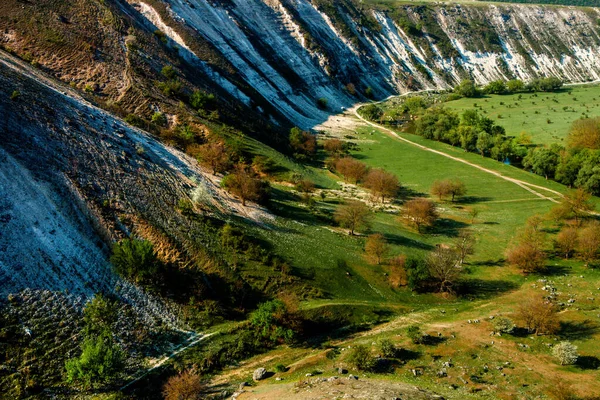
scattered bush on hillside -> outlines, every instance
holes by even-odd
[[[567,260],[572,254],[577,247],[579,234],[577,228],[570,226],[564,226],[557,235],[555,241],[555,248],[561,252],[564,256]]]
[[[369,171],[364,179],[363,186],[370,190],[372,196],[379,199],[383,204],[386,198],[391,199],[395,197],[400,189],[400,183],[395,175],[382,169],[373,169]]]
[[[458,253],[452,249],[439,246],[434,251],[430,253],[426,259],[426,264],[431,278],[435,283],[437,290],[441,292],[453,292],[452,287],[458,280],[463,272],[460,262]]]
[[[588,217],[595,207],[591,201],[591,195],[581,188],[579,189],[570,191],[562,197],[559,204],[553,208],[551,212],[556,219],[561,220],[573,218],[577,226],[580,226],[584,219]]]
[[[82,353],[80,357],[67,361],[65,366],[67,374],[67,382],[80,382],[87,388],[94,386],[98,384],[107,383],[119,376],[123,368],[125,356],[121,349],[114,342],[109,334],[103,334],[96,337],[87,338],[82,345]]]
[[[355,231],[359,229],[368,229],[372,216],[371,212],[366,204],[360,201],[353,201],[348,201],[339,207],[335,212],[334,219],[341,227],[349,229],[349,235],[354,235]]]
[[[597,221],[593,221],[581,230],[577,243],[578,244],[577,248],[584,262],[586,267],[590,266],[593,262],[597,260],[600,250],[600,223]]]
[[[162,393],[165,400],[199,400],[203,398],[202,393],[206,388],[204,384],[202,384],[201,379],[195,370],[186,370],[174,376],[170,377],[163,387]]]
[[[295,158],[304,159],[311,158],[316,152],[317,147],[316,138],[314,135],[308,132],[304,131],[297,127],[295,127],[290,130],[289,141],[294,153]]]
[[[545,334],[552,334],[558,331],[560,325],[558,319],[556,306],[551,302],[541,297],[532,297],[522,303],[517,312],[517,319],[527,328],[530,333],[535,333],[536,335]]]
[[[365,345],[360,345],[360,344],[351,348],[348,355],[346,359],[347,362],[356,369],[362,371],[369,371],[373,369],[376,365],[376,361],[375,357],[371,353],[370,348]]]
[[[383,339],[379,341],[379,349],[382,356],[388,358],[396,358],[398,354],[398,349],[390,339]]]
[[[334,167],[336,171],[342,175],[347,182],[357,183],[364,179],[369,170],[367,165],[351,157],[344,157],[334,161]]]
[[[411,290],[418,291],[425,291],[431,278],[430,272],[424,259],[418,258],[407,258],[405,265],[407,276],[408,285]]]
[[[220,142],[211,141],[198,147],[198,161],[203,165],[210,168],[213,174],[222,173],[226,172],[230,166],[230,156],[225,145]]]
[[[500,317],[495,319],[493,325],[494,327],[494,331],[497,332],[509,334],[513,332],[515,327],[513,321],[508,318],[504,317]]]
[[[262,339],[272,343],[284,342],[289,343],[294,339],[294,331],[288,325],[286,319],[288,316],[288,311],[284,303],[278,300],[274,300],[260,304],[257,310],[251,313],[250,318],[250,323],[257,333]]]
[[[457,179],[447,179],[435,181],[431,188],[431,194],[438,196],[440,201],[447,197],[447,196],[451,196],[451,201],[454,202],[456,197],[464,196],[467,192],[465,184],[461,181]]]
[[[157,278],[157,274],[160,269],[160,264],[158,260],[152,243],[146,240],[132,239],[126,239],[114,244],[112,254],[110,260],[118,274],[137,283],[146,284],[153,283]]]
[[[236,196],[240,198],[242,206],[246,206],[246,201],[252,201],[260,203],[267,202],[270,191],[270,187],[269,183],[258,178],[254,172],[246,164],[238,163],[232,172],[224,177],[221,182],[221,186]]]
[[[402,213],[404,217],[408,222],[416,227],[418,232],[422,233],[423,228],[428,228],[434,225],[439,216],[435,203],[430,200],[423,198],[419,198],[407,201],[404,205]]]
[[[577,347],[568,341],[563,341],[553,346],[552,353],[555,358],[557,358],[561,365],[570,365],[575,364],[579,356],[577,351]]]
[[[95,295],[93,299],[87,303],[83,311],[83,315],[84,327],[83,331],[86,336],[96,335],[104,333],[110,333],[113,326],[117,321],[117,302],[99,293]]]
[[[365,252],[375,265],[380,265],[387,254],[389,253],[390,247],[382,234],[378,233],[376,234],[368,235],[365,245]]]
[[[422,344],[426,343],[428,335],[424,333],[418,325],[411,325],[406,329],[407,337],[415,344]]]

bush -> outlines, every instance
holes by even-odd
[[[415,344],[424,344],[426,341],[427,336],[426,334],[422,332],[421,328],[417,325],[412,325],[407,328],[407,335],[410,340]]]
[[[347,358],[346,357],[346,361],[355,368],[362,371],[367,371],[371,370],[375,367],[376,363],[376,359],[372,356],[370,350],[367,346],[363,345],[357,345],[351,349]]]
[[[201,393],[205,388],[200,380],[200,376],[193,370],[188,370],[170,378],[164,386],[162,393],[165,400],[198,400],[202,399]]]
[[[106,332],[109,333],[113,325],[117,320],[117,305],[116,301],[110,299],[101,294],[97,294],[91,301],[87,303],[83,311],[83,318],[85,326],[84,331],[87,335]]]
[[[113,245],[112,255],[110,260],[118,274],[137,283],[148,283],[154,281],[159,270],[159,264],[152,243],[148,241],[135,239],[125,239]]]
[[[563,341],[553,347],[552,353],[559,361],[561,365],[570,365],[575,364],[578,358],[577,346],[576,346],[571,343],[567,341]]]
[[[387,339],[382,339],[379,343],[379,348],[382,355],[387,358],[394,358],[398,355],[398,350],[391,340]]]
[[[167,122],[167,118],[164,113],[160,112],[155,112],[152,117],[151,119],[152,123],[153,123],[159,126],[166,126],[168,121]]]
[[[317,101],[317,107],[322,110],[326,110],[328,106],[328,100],[325,98],[319,98]]]
[[[290,342],[294,339],[294,331],[285,326],[284,327],[283,319],[287,317],[288,311],[284,303],[278,300],[274,300],[260,304],[257,310],[250,315],[250,324],[254,327],[261,338],[269,341],[275,344],[281,341]]]
[[[504,317],[500,317],[495,320],[493,325],[496,332],[506,333],[508,334],[512,333],[514,329],[514,325],[513,321],[508,318]]]
[[[82,347],[82,355],[77,359],[68,360],[65,366],[67,374],[67,381],[70,382],[78,381],[83,383],[86,387],[90,387],[98,383],[106,383],[118,376],[122,370],[124,365],[124,354],[116,344],[114,344],[112,338],[108,335],[102,335],[95,338],[86,339]]]
[[[285,372],[289,369],[286,366],[282,364],[277,364],[275,368],[276,372],[281,372],[279,373]]]

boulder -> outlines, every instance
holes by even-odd
[[[259,381],[263,379],[265,379],[267,372],[265,368],[259,368],[255,370],[253,374],[253,380],[255,381]]]

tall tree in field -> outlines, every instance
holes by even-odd
[[[569,148],[578,149],[600,149],[600,117],[592,118],[579,119],[573,122],[567,138],[567,141]]]
[[[475,238],[472,232],[468,230],[464,229],[461,230],[457,239],[454,245],[454,249],[458,256],[459,265],[462,265],[468,256],[474,254],[475,246]]]
[[[419,233],[421,232],[423,227],[428,227],[433,226],[438,217],[437,209],[435,203],[430,200],[423,198],[416,198],[405,203],[403,211],[403,215],[416,227]]]
[[[212,169],[213,174],[225,172],[229,165],[229,155],[224,144],[219,142],[210,142],[200,146],[198,149],[198,161],[202,164]]]
[[[574,218],[577,226],[581,225],[582,220],[590,214],[590,212],[594,210],[594,206],[591,202],[591,195],[581,188],[580,189],[572,190],[563,197],[560,202],[552,211],[554,215],[557,219],[563,219]]]
[[[360,181],[364,178],[368,171],[368,167],[363,163],[351,157],[343,157],[343,158],[336,160],[334,166],[337,172],[344,176],[344,180],[354,183],[356,183]]]
[[[453,284],[454,285],[463,271],[461,267],[458,253],[452,249],[439,246],[436,250],[430,253],[426,260],[426,264],[431,278],[437,283],[439,292],[451,292]]]
[[[556,332],[559,328],[559,322],[557,316],[557,309],[553,303],[541,297],[532,297],[524,301],[517,312],[517,317],[520,322],[524,324],[529,331],[537,335],[542,334],[551,334]]]
[[[382,169],[374,169],[369,171],[364,180],[364,186],[371,191],[371,194],[375,197],[379,197],[382,203],[384,202],[386,198],[394,198],[400,189],[400,184],[396,176]]]
[[[268,183],[261,181],[248,166],[241,163],[237,165],[232,173],[223,178],[221,185],[226,189],[236,196],[240,198],[243,206],[245,206],[247,201],[259,201],[265,197],[268,191]]]
[[[561,230],[557,235],[555,243],[555,247],[568,259],[577,247],[579,234],[577,228],[570,226],[564,226]]]
[[[585,263],[586,267],[591,263],[598,259],[598,257],[600,250],[600,223],[594,221],[581,230],[578,241],[578,249]]]
[[[389,246],[382,234],[378,233],[377,234],[373,234],[368,237],[365,244],[365,251],[368,256],[378,265],[380,265],[383,259],[389,251]]]
[[[368,228],[371,217],[371,213],[366,204],[360,201],[349,201],[337,209],[334,215],[334,219],[340,226],[349,229],[349,235],[354,235],[355,230]]]
[[[447,179],[445,180],[435,181],[430,190],[432,194],[438,196],[439,200],[442,200],[447,197],[451,195],[451,201],[454,202],[456,197],[464,196],[466,193],[466,188],[465,184],[461,181],[457,179],[451,180]]]

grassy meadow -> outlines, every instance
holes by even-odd
[[[580,117],[600,117],[600,85],[579,85],[577,86],[565,87],[562,91],[555,93],[547,93],[543,92],[500,95],[486,95],[481,98],[464,98],[444,103],[446,107],[461,113],[466,110],[476,108],[483,114],[505,128],[507,135],[518,137],[523,132],[530,135],[533,143],[547,145],[558,143],[563,145],[572,122]]]

